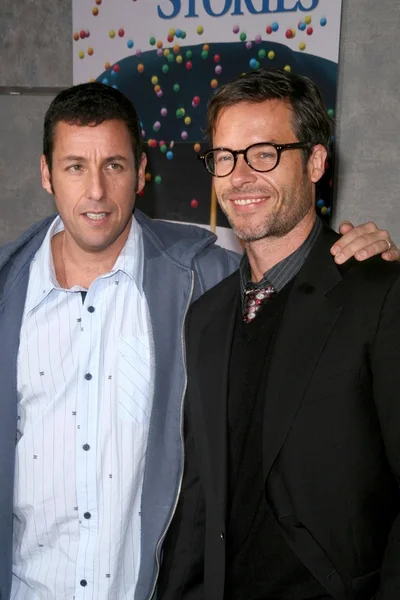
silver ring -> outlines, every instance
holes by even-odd
[[[388,252],[391,250],[392,246],[392,244],[390,240],[385,240],[388,245],[387,253]]]

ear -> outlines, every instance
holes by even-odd
[[[307,166],[309,177],[312,183],[316,183],[320,180],[323,175],[325,171],[325,166],[327,155],[327,151],[325,147],[320,144],[313,147],[311,155],[309,158]]]
[[[137,175],[137,186],[136,192],[140,192],[144,188],[145,182],[145,171],[147,163],[147,157],[145,153],[142,154],[142,155],[140,164]]]
[[[47,161],[44,155],[41,155],[40,163],[41,173],[42,185],[45,190],[50,194],[54,193],[52,191],[51,176],[47,162]]]

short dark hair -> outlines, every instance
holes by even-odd
[[[130,133],[136,170],[138,170],[143,150],[143,143],[140,122],[135,108],[131,101],[115,88],[103,84],[99,82],[91,82],[77,85],[64,90],[57,95],[51,103],[45,115],[43,141],[43,152],[51,173],[55,129],[58,122],[65,122],[71,125],[88,126],[95,126],[109,120],[121,120],[125,123]]]
[[[207,133],[211,144],[214,135],[218,118],[223,109],[243,102],[249,102],[260,103],[267,100],[279,100],[288,104],[293,112],[293,129],[299,141],[321,144],[328,150],[332,129],[332,122],[325,108],[321,93],[318,88],[309,78],[278,69],[261,69],[240,76],[231,82],[221,87],[211,99],[208,104],[207,121]]]

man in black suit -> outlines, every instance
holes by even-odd
[[[319,221],[315,212],[315,186],[323,174],[330,136],[330,123],[317,88],[309,79],[281,71],[261,71],[245,75],[220,89],[209,104],[208,125],[213,148],[203,156],[206,168],[213,176],[219,203],[246,250],[239,270],[204,295],[190,310],[187,331],[188,382],[185,426],[186,460],[180,500],[166,539],[157,600],[398,600],[400,596],[400,367],[400,264],[374,260],[336,265],[329,250],[339,236]]]

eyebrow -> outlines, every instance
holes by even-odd
[[[59,162],[86,162],[87,160],[85,157],[77,155],[68,155],[61,158]],[[116,154],[105,158],[102,162],[104,163],[117,162],[115,161],[123,162],[127,162],[127,158],[121,155],[117,154]]]

